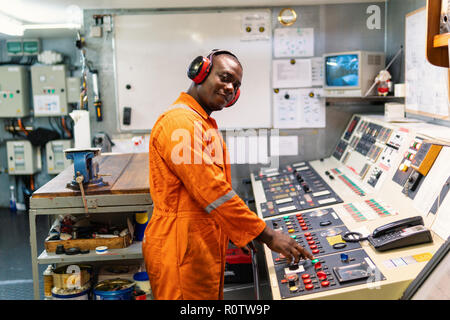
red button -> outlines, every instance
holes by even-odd
[[[311,236],[311,233],[305,233],[304,236],[306,237]]]
[[[302,227],[305,227],[306,225],[306,223],[300,223],[301,228]]]
[[[308,278],[309,279],[305,279],[303,280],[304,284],[309,284],[313,281],[312,280]]]
[[[316,254],[320,252],[318,249],[315,249],[311,251],[313,252],[311,253]]]
[[[302,215],[300,214],[296,214],[297,217],[302,217]]]
[[[298,221],[300,223],[304,223],[304,220],[299,218]]]
[[[307,239],[305,240],[311,241],[309,240],[313,240],[313,238],[311,236],[309,236],[305,238]]]
[[[302,230],[308,230],[308,228],[306,227],[302,227]]]
[[[302,279],[309,279],[310,277],[310,275],[308,274],[304,274],[300,277],[302,277]]]
[[[321,284],[324,288],[325,287],[329,286],[330,282],[328,281],[322,281]]]
[[[305,284],[305,289],[308,290],[312,290],[314,287],[314,285],[312,284],[307,284],[306,286]]]
[[[313,249],[317,249],[317,245],[310,245],[310,248]]]
[[[315,244],[315,241],[312,240],[307,242],[309,243],[307,244],[311,245]]]
[[[317,275],[320,281],[321,280],[325,280],[327,277],[326,273],[322,271],[318,271],[317,274]]]
[[[317,269],[321,269],[321,267],[322,267],[320,262],[318,262],[314,264],[314,268]]]

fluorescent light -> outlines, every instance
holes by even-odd
[[[0,33],[1,33],[14,36],[23,36],[24,30],[23,31],[23,26],[21,22],[4,14],[0,12]]]
[[[29,30],[54,29],[80,29],[82,25],[78,24],[70,23],[66,23],[64,24],[31,24],[23,25],[23,29],[25,30]]]

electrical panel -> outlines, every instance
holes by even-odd
[[[0,118],[17,118],[27,116],[29,113],[29,77],[26,68],[23,66],[0,66]]]
[[[47,168],[48,174],[57,174],[61,172],[66,168],[72,164],[72,160],[66,159],[64,152],[65,148],[66,149],[72,148],[72,140],[53,140],[46,143],[46,148]]]
[[[41,48],[39,39],[12,39],[6,41],[6,47],[8,56],[34,56],[39,54]]]
[[[32,145],[30,141],[26,140],[15,140],[6,142],[7,147],[8,167],[8,173],[11,175],[31,175],[37,172],[41,171],[41,155],[40,148]]]
[[[32,90],[34,109],[34,117],[59,116],[67,115],[69,111],[68,108],[66,84],[66,65],[35,65],[31,67]]]
[[[81,84],[81,79],[78,77],[71,77],[67,78],[67,102],[69,103],[73,103],[75,104],[80,102]]]

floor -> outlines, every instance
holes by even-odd
[[[24,212],[11,213],[8,208],[0,208],[0,300],[34,300],[31,260],[30,238],[28,214]],[[252,282],[248,283],[226,284],[224,290],[224,300],[255,300],[255,288]],[[49,226],[48,216],[37,216],[36,221],[38,254],[44,250],[44,240],[48,234]],[[271,299],[270,288],[267,281],[261,279],[259,285],[259,289],[260,299]],[[42,280],[40,277],[40,299],[44,299]],[[39,273],[41,276],[47,266],[45,265],[39,265]]]
[[[8,208],[0,208],[0,300],[29,300],[34,299],[31,260],[31,251],[29,239],[30,232],[29,228],[28,213],[21,211],[12,214]],[[38,252],[42,252],[44,240],[48,232],[48,216],[38,216],[36,220],[37,226]],[[40,264],[39,269],[41,275],[44,271],[46,266]],[[41,300],[43,297],[43,288],[41,288]]]

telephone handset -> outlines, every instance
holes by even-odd
[[[390,223],[386,224],[375,229],[372,234],[372,237],[376,238],[388,233],[391,233],[402,229],[411,227],[417,225],[422,225],[424,224],[423,219],[421,216],[417,216],[413,217],[400,220]]]
[[[343,236],[343,240],[351,242],[366,240],[378,251],[384,251],[422,243],[433,242],[431,233],[424,225],[423,218],[419,215],[414,217],[408,218],[393,222],[379,227],[374,230],[373,233],[366,238],[362,238],[360,234],[353,232],[349,232]],[[351,237],[355,235],[359,235],[359,238]]]

